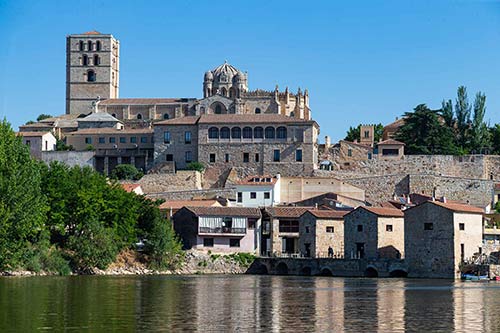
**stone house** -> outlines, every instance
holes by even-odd
[[[385,140],[394,139],[395,134],[398,130],[399,128],[405,124],[405,119],[403,118],[396,118],[395,121],[385,126],[384,127],[383,131],[382,140]]]
[[[494,184],[493,195],[493,205],[492,207],[494,208],[496,204],[500,201],[500,183],[496,183]]]
[[[261,213],[258,208],[234,207],[188,207],[180,208],[172,217],[173,221],[174,229],[181,239],[183,244],[184,249],[192,249],[215,252],[235,252],[260,253],[260,245]]]
[[[325,210],[309,209],[300,217],[299,224],[299,250],[302,256],[316,258],[329,257],[342,258],[344,255],[344,216],[350,211]],[[329,255],[328,250],[331,246],[333,252]]]
[[[280,176],[279,174],[275,176],[250,176],[235,183],[234,185],[236,193],[236,205],[246,207],[259,207],[274,206],[280,203]]]
[[[340,140],[337,154],[334,157],[335,162],[339,164],[342,169],[349,169],[353,163],[360,161],[372,160],[373,156],[373,147],[369,145],[344,140]]]
[[[339,194],[331,192],[320,194],[312,197],[291,203],[294,206],[314,207],[330,209],[356,208],[359,206],[366,206],[366,201]]]
[[[432,201],[428,201],[404,211],[405,221],[405,260],[409,266],[408,277],[418,277],[422,276],[438,278],[460,278],[460,271],[459,267],[462,261],[472,258],[474,254],[482,251],[483,225],[483,210],[473,206],[455,203]]]
[[[18,136],[22,136],[22,140],[25,145],[29,146],[31,155],[37,159],[41,159],[42,152],[49,151],[53,151],[56,149],[56,145],[57,141],[55,137],[51,132],[46,132],[38,131],[36,132],[18,132]]]
[[[389,139],[380,142],[377,144],[378,148],[378,153],[377,157],[380,159],[401,159],[404,155],[404,143],[401,142],[393,139]]]
[[[387,258],[398,259],[405,257],[404,228],[404,216],[402,211],[394,208],[374,207],[365,207],[361,206],[344,216],[344,252],[346,258],[361,258],[374,259]]]

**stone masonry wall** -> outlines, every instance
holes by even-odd
[[[179,191],[187,191],[200,190],[202,187],[202,175],[197,171],[179,171],[176,173],[154,174],[145,174],[138,182],[141,186],[145,194],[156,193]]]
[[[79,152],[75,151],[45,151],[41,153],[41,158],[44,162],[48,164],[54,161],[58,161],[66,164],[70,166],[78,166],[82,167],[87,166],[94,168],[95,162],[95,151],[83,151]]]

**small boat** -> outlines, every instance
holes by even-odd
[[[467,274],[463,274],[461,278],[467,281],[476,281],[474,282],[483,281],[489,281],[489,277],[486,275],[479,275]]]

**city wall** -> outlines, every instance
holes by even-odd
[[[43,151],[41,154],[41,160],[48,164],[54,161],[56,161],[67,164],[69,166],[82,166],[80,167],[88,166],[94,168],[95,166],[95,151]]]

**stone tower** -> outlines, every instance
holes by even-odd
[[[360,143],[369,146],[373,147],[374,145],[374,125],[361,125],[360,128]]]
[[[96,31],[91,31],[83,34],[76,34],[67,36],[66,57],[67,62],[66,75],[66,114],[87,114],[96,110],[95,104],[98,99],[103,99],[118,98],[119,94],[119,41],[114,38],[111,34],[102,34]]]
[[[203,86],[204,98],[206,98],[215,95],[221,95],[229,98],[233,100],[240,97],[242,93],[247,92],[248,88],[248,79],[246,74],[240,71],[226,62],[213,70],[205,73]]]

